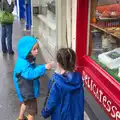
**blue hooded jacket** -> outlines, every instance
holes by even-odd
[[[42,111],[42,115],[45,119],[46,118],[50,116],[51,116],[51,120],[84,120],[84,96],[83,83],[82,78],[80,74],[81,73],[75,72],[70,72],[62,75],[55,73],[54,73],[51,81],[50,82],[51,85],[52,83],[52,87],[49,87],[50,93],[49,91],[49,96],[48,96],[44,107]]]
[[[46,70],[45,65],[38,65],[38,67],[35,63],[35,58],[33,62],[29,62],[26,58],[32,49],[35,44],[37,43],[37,41],[34,37],[30,36],[25,36],[21,38],[18,43],[18,58],[16,62],[16,64],[14,70],[13,76],[14,84],[18,97],[21,103],[22,102],[24,101],[23,96],[21,92],[21,90],[23,90],[25,94],[29,94],[26,92],[30,92],[29,89],[31,90],[32,88],[33,93],[33,97],[36,98],[38,97],[40,93],[39,89],[40,89],[39,77],[45,74]],[[19,73],[21,77],[25,79],[23,81],[26,83],[28,83],[28,85],[27,87],[24,83],[20,88],[19,83],[19,81],[17,76]],[[32,85],[30,89],[29,82]],[[23,89],[20,89],[21,88]],[[25,88],[27,89],[24,89]]]

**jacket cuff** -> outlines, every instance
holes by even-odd
[[[48,118],[51,114],[52,113],[48,110],[42,109],[41,113],[42,115],[45,119]]]
[[[42,64],[44,65],[40,65],[45,71],[46,69],[46,64]]]
[[[44,65],[39,65],[39,68],[42,69],[43,72],[45,73],[47,69],[46,68],[46,64],[42,64]]]

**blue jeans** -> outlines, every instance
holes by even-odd
[[[2,29],[1,42],[2,46],[2,50],[3,52],[7,52],[8,51],[10,53],[12,53],[13,49],[12,51],[12,36],[13,28],[13,24],[3,24],[5,25],[1,25]],[[6,38],[7,40],[7,47],[6,44]]]

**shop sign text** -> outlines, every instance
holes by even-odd
[[[120,112],[117,107],[118,106],[115,106],[113,102],[107,97],[107,94],[102,91],[97,85],[98,84],[95,84],[94,80],[92,80],[89,76],[89,75],[84,72],[82,73],[84,73],[83,76],[84,83],[87,88],[91,91],[96,99],[101,103],[104,108],[113,119],[114,120],[120,120]]]

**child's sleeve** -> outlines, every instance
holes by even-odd
[[[26,69],[24,69],[21,75],[22,76],[27,79],[30,80],[36,79],[37,78],[45,74],[46,70],[45,63],[44,65],[40,65],[35,67],[36,68],[29,67]]]
[[[58,85],[57,87],[55,83],[54,83],[50,91],[50,93],[47,100],[45,105],[44,108],[43,108],[41,113],[44,118],[48,118],[50,115],[51,117],[51,115],[54,111],[55,110],[58,103],[59,103],[60,97],[60,91],[58,87]]]

